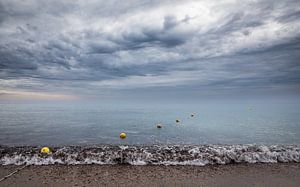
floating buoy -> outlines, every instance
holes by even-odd
[[[155,126],[159,129],[162,128],[162,124],[158,124]]]
[[[176,123],[180,123],[180,120],[178,119],[176,119]]]
[[[48,154],[51,152],[49,148],[47,147],[43,147],[40,151],[41,153]]]
[[[192,112],[191,117],[194,117],[195,115],[195,113],[193,113]]]
[[[125,139],[126,137],[126,133],[122,132],[121,134],[120,132],[120,137],[121,139]]]

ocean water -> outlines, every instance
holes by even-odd
[[[52,103],[48,102],[38,103],[0,103],[0,164],[87,164],[91,163],[106,164],[124,163],[135,164],[182,164],[196,165],[236,163],[277,162],[300,162],[300,107],[298,103],[285,101],[208,101],[184,103],[131,103],[71,102]],[[40,154],[39,150],[41,146],[50,146],[53,154],[45,156]],[[121,132],[127,133],[127,138],[122,140],[118,137]],[[158,122],[164,126],[160,129],[155,128]],[[176,123],[175,119],[180,119],[180,123]],[[191,117],[192,112],[195,116]]]
[[[202,102],[183,104],[124,104],[108,103],[104,104],[95,102],[59,103],[4,103],[0,104],[0,144],[5,145],[66,145],[97,144],[148,144],[253,144],[300,144],[300,108],[299,104],[291,102],[236,102]],[[127,136],[126,140],[120,140],[119,135],[122,132],[126,132]],[[164,127],[160,129],[155,128],[157,123],[161,123]],[[176,119],[180,119],[180,123],[175,122]],[[189,116],[193,113],[195,113],[194,117]]]

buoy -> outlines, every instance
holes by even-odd
[[[162,128],[162,124],[158,124],[155,126],[159,129]]]
[[[126,133],[122,132],[121,134],[120,132],[120,137],[121,139],[125,139],[126,137]]]
[[[43,147],[40,151],[41,153],[48,154],[50,153],[50,149],[47,147]]]
[[[194,117],[195,115],[195,113],[193,113],[192,112],[191,117]]]
[[[180,120],[178,119],[176,119],[176,123],[180,123]]]

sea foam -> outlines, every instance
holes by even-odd
[[[299,145],[214,145],[165,145],[135,146],[99,145],[97,146],[76,146],[54,147],[51,154],[43,154],[39,153],[40,147],[32,147],[28,146],[24,147],[14,147],[0,146],[0,165],[43,165],[62,164],[66,165],[89,164],[119,164],[142,165],[195,165],[200,166],[218,164],[247,163],[268,163],[291,162],[300,162],[300,149]]]

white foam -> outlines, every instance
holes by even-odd
[[[38,149],[34,147],[13,148],[0,147],[0,165],[21,165],[25,164],[30,165],[40,165],[63,164],[69,165],[86,164],[116,164],[125,163],[133,165],[146,165],[150,164],[155,165],[194,165],[201,166],[211,164],[245,163],[266,163],[289,162],[300,162],[300,149],[298,145],[286,146],[280,146],[274,145],[270,146],[260,145],[210,145],[188,146],[171,145],[169,146],[108,146],[86,147],[65,147],[59,148],[53,151],[53,154],[45,155],[38,153]]]

